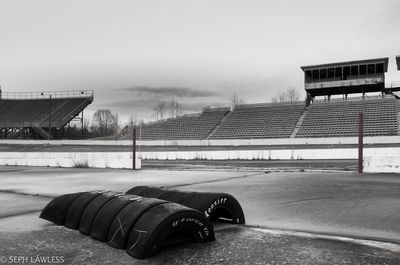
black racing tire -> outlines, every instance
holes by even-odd
[[[164,194],[168,192],[168,190],[165,190],[153,187],[148,187],[148,188],[139,193],[138,195],[143,197],[154,198],[161,198]]]
[[[126,206],[134,201],[141,200],[142,197],[134,195],[120,195],[107,202],[98,212],[92,224],[91,233],[90,232],[91,237],[103,242],[107,240],[109,229],[112,223],[119,212]]]
[[[193,196],[194,192],[184,192],[176,190],[172,190],[168,191],[161,196],[161,199],[181,204],[189,198]]]
[[[109,229],[107,241],[109,245],[115,248],[121,249],[125,249],[129,233],[132,227],[135,223],[146,211],[155,206],[161,204],[169,202],[153,198],[144,198],[143,196],[142,200],[132,202],[122,209],[115,218]]]
[[[113,192],[106,192],[101,194],[92,200],[87,206],[83,212],[80,220],[79,227],[79,231],[83,233],[84,234],[90,234],[91,230],[92,224],[99,210],[109,201],[119,195],[121,195],[121,193]]]
[[[65,219],[65,217],[71,204],[73,203],[75,199],[79,197],[83,192],[77,192],[79,193],[74,193],[62,195],[53,199],[54,200],[50,201],[42,211],[39,217],[46,220],[50,221],[58,225],[64,225]]]
[[[153,198],[162,198],[168,191],[168,190],[155,187],[145,186],[137,186],[127,191],[126,194],[130,194],[137,195],[144,197]]]
[[[78,229],[81,218],[82,215],[87,205],[94,199],[102,193],[104,193],[101,191],[92,191],[88,192],[83,193],[76,199],[74,201],[70,206],[66,215],[64,225],[69,228],[74,229]]]
[[[205,214],[209,218],[214,221],[227,222],[238,224],[245,224],[245,219],[243,210],[240,204],[232,195],[224,193],[200,192],[194,192],[174,190],[164,190],[164,189],[148,187],[145,189],[146,186],[138,186],[141,187],[137,189],[133,188],[129,191],[140,191],[140,196],[148,197],[153,197],[154,194],[159,195],[157,198],[168,201],[178,203],[197,210]],[[145,194],[151,195],[147,196]]]
[[[127,191],[126,194],[134,195],[138,195],[143,191],[149,188],[148,186],[137,186],[135,187],[134,187]]]
[[[213,227],[209,220],[200,212],[176,203],[164,203],[151,208],[142,215],[134,225],[129,234],[126,252],[133,257],[141,259],[148,258],[159,252],[161,248],[172,243],[180,242],[188,240],[192,240],[199,243],[213,241],[215,238]]]
[[[179,203],[186,206],[197,210],[201,212],[208,218],[213,221],[227,222],[237,224],[244,224],[245,220],[244,213],[240,204],[232,195],[224,193],[202,193],[198,192],[184,198]]]

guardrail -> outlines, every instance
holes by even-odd
[[[93,97],[95,91],[91,90],[69,90],[67,91],[53,91],[31,92],[1,92],[0,94],[0,98],[3,99],[47,99],[51,97],[52,98],[70,98],[89,97]]]

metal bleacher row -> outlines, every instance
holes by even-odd
[[[339,137],[356,136],[358,132],[358,113],[363,110],[364,116],[364,134],[367,136],[398,135],[398,122],[399,102],[393,97],[388,98],[339,101],[335,100],[328,102],[315,102],[306,108],[304,102],[284,103],[252,104],[242,104],[231,110],[227,108],[205,109],[202,113],[191,115],[186,115],[140,126],[137,135],[138,139],[145,140],[192,140],[215,139],[251,139],[319,137]],[[130,134],[126,134],[123,139],[129,139]]]

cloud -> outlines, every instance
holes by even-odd
[[[148,110],[153,108],[159,101],[159,100],[151,98],[131,98],[133,99],[122,100],[118,100],[110,102],[106,102],[102,104],[98,104],[99,107],[103,107],[107,108],[107,107],[115,109],[139,109]]]
[[[217,95],[218,93],[214,91],[205,90],[201,90],[184,87],[157,87],[139,86],[134,87],[121,89],[123,90],[136,93],[136,95],[141,96],[153,96],[157,98],[166,97],[186,97],[190,98],[199,97],[209,97]]]

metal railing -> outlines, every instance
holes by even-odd
[[[1,94],[0,98],[3,99],[47,99],[51,97],[52,98],[78,98],[89,97],[93,98],[94,92],[93,90],[68,90],[66,91],[54,91],[32,92],[1,92]]]

